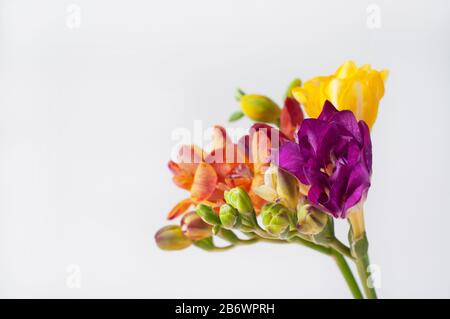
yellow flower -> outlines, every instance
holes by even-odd
[[[302,104],[307,114],[312,118],[317,118],[321,112],[325,101],[328,100],[339,110],[351,110],[355,115],[358,120],[364,120],[371,129],[377,116],[379,100],[384,96],[384,83],[388,75],[388,70],[383,70],[379,71],[372,69],[370,65],[366,64],[358,68],[353,61],[347,61],[341,65],[333,75],[327,76],[319,76],[306,81],[302,87],[293,89],[292,93],[296,99]]]

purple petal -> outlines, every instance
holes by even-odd
[[[359,126],[357,121],[354,115],[351,111],[347,110],[345,110],[338,113],[330,120],[330,124],[337,124],[343,130],[347,130],[349,134],[355,138],[360,143],[362,143],[362,138]]]
[[[330,101],[326,100],[324,104],[323,108],[320,115],[319,115],[318,119],[321,120],[328,122],[329,122],[332,117],[339,112]]]
[[[297,177],[300,181],[305,182],[306,178],[303,171],[304,159],[301,152],[298,144],[293,142],[287,142],[281,146],[279,152],[278,156],[278,160],[275,164]]]
[[[365,165],[361,163],[353,168],[349,177],[346,192],[345,191],[346,196],[343,209],[344,216],[342,217],[345,218],[346,216],[346,212],[352,207],[359,203],[363,197],[367,192],[370,186],[370,175],[366,169],[365,170]]]

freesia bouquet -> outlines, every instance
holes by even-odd
[[[168,162],[175,184],[190,192],[190,196],[177,204],[168,214],[168,220],[183,215],[180,224],[162,227],[155,235],[156,244],[162,249],[169,250],[185,249],[192,244],[207,251],[224,251],[238,246],[264,242],[290,243],[303,245],[334,258],[355,299],[364,297],[346,259],[355,263],[366,298],[376,298],[376,293],[370,279],[367,235],[365,229],[363,209],[370,185],[372,170],[372,160],[371,129],[377,117],[378,104],[384,93],[384,83],[388,74],[387,70],[377,71],[366,65],[358,67],[351,61],[347,61],[332,75],[312,78],[303,84],[296,78],[287,89],[282,109],[268,97],[245,93],[238,89],[236,96],[242,109],[230,116],[230,121],[236,121],[245,116],[256,122],[237,143],[233,143],[222,126],[214,126],[212,150],[206,151],[195,145],[185,145],[180,148],[177,160]],[[347,219],[349,223],[348,245],[336,238],[334,230],[334,219]],[[214,237],[219,237],[230,243],[225,246],[216,245]],[[304,112],[310,117],[305,119]]]

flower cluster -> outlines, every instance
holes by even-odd
[[[231,115],[230,121],[236,121],[245,116],[254,121],[247,134],[236,143],[232,142],[225,129],[219,125],[213,128],[212,150],[206,151],[194,145],[185,145],[180,148],[177,160],[168,162],[175,184],[189,192],[189,197],[180,201],[168,214],[168,220],[183,215],[179,224],[162,227],[155,236],[156,244],[163,250],[177,250],[186,248],[192,244],[207,251],[220,251],[258,242],[294,243],[303,245],[333,257],[336,261],[354,297],[364,298],[359,286],[345,260],[355,261],[366,298],[376,298],[375,290],[370,284],[367,269],[369,264],[367,239],[363,213],[364,204],[371,184],[372,158],[371,130],[377,115],[379,102],[384,93],[384,82],[387,76],[387,70],[377,71],[366,65],[359,68],[351,61],[346,61],[333,75],[316,77],[303,83],[298,78],[290,84],[284,97],[282,107],[268,97],[255,94],[246,94],[239,89],[235,95],[241,109]],[[334,223],[340,219],[347,219],[350,225],[348,246],[335,237]],[[216,236],[230,243],[220,247],[213,241]],[[303,109],[309,117],[305,118]]]

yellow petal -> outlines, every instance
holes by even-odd
[[[277,200],[278,196],[278,195],[275,189],[269,186],[265,185],[261,185],[259,186],[253,187],[252,189],[254,193],[263,199],[269,202],[274,202]]]
[[[340,110],[345,105],[340,105],[339,102],[339,96],[342,91],[343,86],[345,82],[342,80],[337,78],[333,78],[326,86],[325,89],[325,93],[327,98],[336,108]]]
[[[293,89],[292,93],[294,97],[303,107],[308,116],[312,118],[317,118],[320,114],[322,110],[324,103],[326,99],[326,95],[325,88],[331,79],[331,77],[316,77],[306,82],[302,88],[297,88]]]
[[[350,76],[354,74],[357,70],[358,69],[355,63],[351,60],[347,60],[339,67],[335,73],[335,76],[338,78],[342,79]]]
[[[369,64],[366,64],[362,65],[359,69],[360,71],[369,72],[372,70],[371,65]]]
[[[342,94],[339,103],[341,105],[346,105],[342,109],[347,109],[352,111],[358,120],[364,120],[370,128],[375,122],[378,110],[378,100],[376,100],[372,91],[363,82],[359,81],[352,81],[346,91]]]
[[[386,81],[389,74],[389,70],[385,69],[381,71],[380,72],[381,77],[384,82]]]
[[[301,87],[297,87],[297,88],[292,89],[291,94],[292,92],[293,97],[300,103],[302,104],[306,104],[308,100],[307,97],[307,93],[305,89]]]

